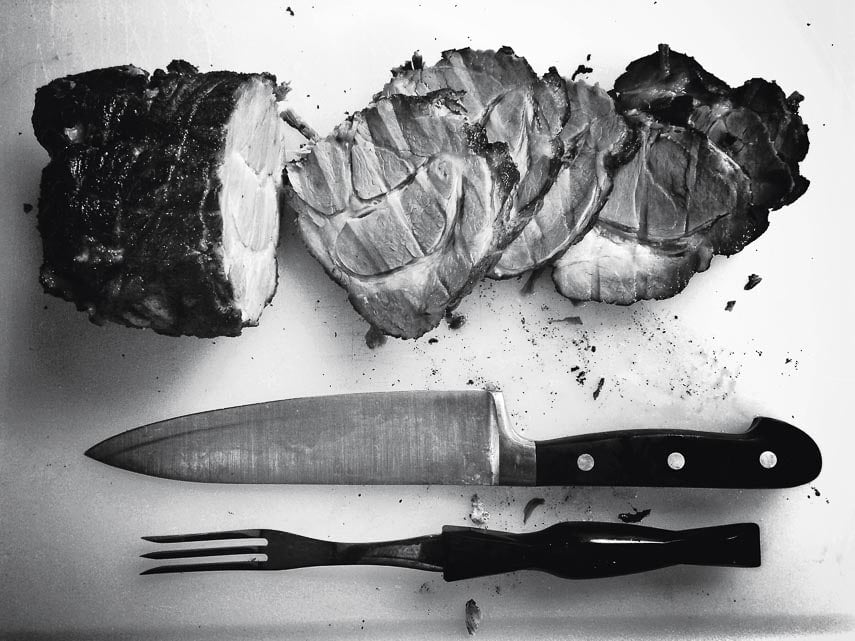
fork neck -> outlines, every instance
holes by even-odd
[[[431,535],[398,540],[373,543],[334,543],[334,564],[384,565],[441,572],[443,569],[443,556],[442,535]]]

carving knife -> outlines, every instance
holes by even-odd
[[[92,447],[85,454],[109,465],[157,477],[198,482],[237,483],[521,485],[576,485],[750,488],[791,487],[812,481],[821,470],[821,454],[815,442],[799,428],[771,418],[756,418],[746,432],[738,434],[666,429],[620,430],[535,442],[521,436],[511,425],[500,391],[467,390],[463,391],[406,391],[337,395],[282,400],[209,411],[160,421],[121,433]]]

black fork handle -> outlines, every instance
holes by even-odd
[[[760,565],[759,527],[753,523],[741,523],[677,531],[673,531],[637,525],[595,522],[564,522],[536,532],[518,534],[455,526],[444,526],[442,537],[445,555],[444,576],[447,582],[526,569],[539,570],[567,579],[587,579],[636,573],[681,564],[744,567],[756,567]]]

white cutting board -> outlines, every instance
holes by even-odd
[[[290,0],[251,3],[146,1],[142,2],[4,2],[0,32],[0,572],[0,636],[11,638],[102,639],[465,638],[464,603],[472,597],[483,610],[479,639],[558,638],[854,638],[855,492],[852,488],[853,295],[850,252],[855,226],[852,210],[853,11],[851,2],[752,2],[394,2],[330,3]],[[129,62],[150,70],[182,57],[206,70],[268,71],[293,84],[293,106],[321,133],[367,103],[396,67],[418,49],[429,64],[446,48],[511,46],[542,73],[552,64],[567,76],[582,62],[595,68],[588,78],[609,88],[628,61],[653,52],[660,41],[696,57],[708,70],[734,85],[758,75],[805,94],[802,115],[810,126],[811,150],[802,168],[813,184],[802,199],[773,215],[769,231],[735,258],[718,258],[675,299],[623,308],[594,304],[572,307],[543,277],[531,295],[521,294],[522,281],[484,282],[459,307],[468,322],[456,332],[444,325],[419,341],[391,341],[371,351],[363,340],[367,327],[287,227],[282,237],[279,292],[258,327],[235,339],[170,338],[117,326],[95,327],[70,304],[43,294],[37,280],[42,251],[33,213],[23,213],[23,203],[36,204],[41,168],[48,162],[29,125],[35,88],[58,76]],[[575,583],[532,572],[447,584],[436,574],[390,568],[322,568],[273,573],[142,576],[143,535],[265,526],[336,540],[374,540],[436,532],[444,524],[468,524],[472,488],[272,487],[198,485],[143,477],[104,466],[82,456],[87,447],[124,429],[192,411],[287,397],[345,392],[487,385],[503,389],[517,425],[534,439],[623,427],[681,427],[741,431],[756,413],[787,419],[813,434],[823,451],[825,468],[812,487],[757,491],[579,488],[477,489],[495,529],[532,530],[562,520],[616,520],[619,513],[652,508],[643,524],[674,529],[753,520],[761,525],[763,561],[759,569],[678,567],[622,578]],[[523,507],[534,496],[546,499],[524,526]],[[742,290],[749,273],[764,277],[758,288]],[[579,315],[583,326],[549,322]],[[599,378],[605,379],[599,399],[592,398]]]

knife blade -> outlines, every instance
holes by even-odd
[[[466,390],[462,391],[407,391],[336,395],[281,400],[208,411],[165,420],[120,433],[90,448],[85,455],[107,464],[156,477],[199,482],[323,484],[581,485],[757,488],[790,487],[809,482],[821,472],[821,454],[815,442],[799,428],[771,418],[757,417],[746,432],[739,434],[667,429],[620,430],[534,442],[513,429],[500,391]]]

